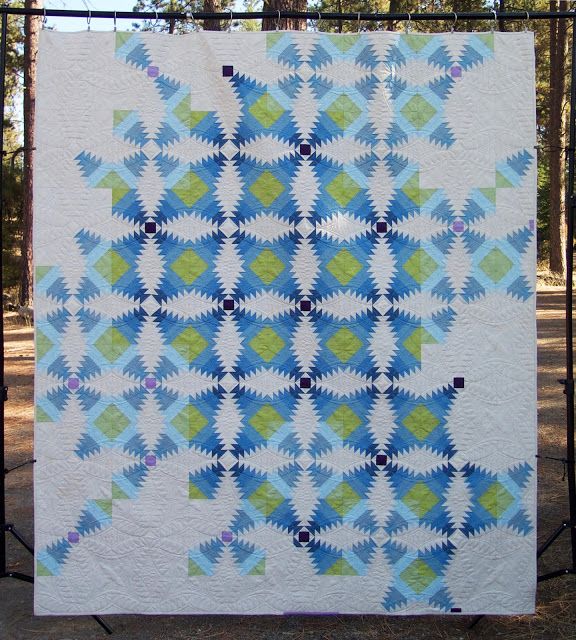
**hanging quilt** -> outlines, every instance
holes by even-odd
[[[536,337],[535,328],[535,102],[533,34],[526,33],[195,33],[183,36],[149,33],[43,33],[39,53],[34,203],[36,381],[35,482],[36,562],[35,609],[38,614],[120,613],[279,614],[290,612],[401,614],[527,613],[534,610],[535,574]]]

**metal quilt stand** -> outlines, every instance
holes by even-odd
[[[561,522],[537,550],[538,559],[565,533],[570,533],[571,558],[568,566],[538,576],[537,581],[541,582],[571,574],[576,574],[576,493],[574,387],[573,333],[573,266],[574,217],[576,212],[575,174],[576,130],[576,31],[576,11],[538,12],[517,11],[509,12],[422,13],[328,13],[284,11],[197,13],[165,13],[109,11],[30,9],[0,6],[0,107],[3,115],[5,106],[5,86],[8,19],[9,15],[33,15],[37,16],[86,18],[88,23],[93,18],[148,20],[165,20],[172,24],[176,21],[199,20],[270,19],[278,21],[284,18],[308,20],[344,20],[361,22],[408,21],[444,21],[454,23],[458,21],[517,21],[563,19],[572,21],[573,31],[571,59],[571,79],[569,129],[569,144],[566,149],[568,169],[565,198],[567,215],[565,326],[565,378],[559,380],[566,396],[566,453],[564,458],[553,458],[565,464],[568,492],[568,517]],[[35,553],[33,548],[6,517],[6,476],[11,472],[35,460],[29,460],[10,469],[5,468],[5,403],[8,399],[8,388],[5,384],[4,321],[0,313],[0,578],[11,578],[30,583],[34,582],[34,577],[9,569],[6,544],[9,534],[30,553]],[[0,161],[0,220],[3,220],[3,163]],[[91,616],[108,635],[113,631],[100,616]],[[4,131],[3,118],[0,133],[0,158],[4,157]],[[484,616],[475,616],[469,627],[474,627]],[[0,294],[3,300],[3,284],[0,277]],[[2,255],[0,251],[0,273],[3,266]],[[0,243],[2,239],[2,231],[0,226]]]

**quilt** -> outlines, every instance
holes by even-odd
[[[536,442],[535,244],[536,192],[534,46],[532,33],[383,33],[255,32],[168,34],[128,32],[43,33],[39,51],[35,185],[35,610],[39,614],[151,613],[222,614],[344,613],[351,614],[505,614],[533,612],[535,586],[535,464]]]

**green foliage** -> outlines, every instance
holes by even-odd
[[[22,230],[22,168],[20,164],[5,162],[3,177],[3,208],[2,231],[3,271],[2,275],[4,287],[9,288],[14,287],[18,284],[20,277],[20,245]]]
[[[21,120],[23,65],[23,18],[13,16],[9,16],[6,56],[6,76],[5,80],[6,102],[4,117],[4,147],[3,170],[3,202],[2,237],[3,267],[2,278],[5,288],[16,287],[20,278],[20,245],[22,233],[22,159]],[[22,6],[22,3],[11,3],[15,6]]]

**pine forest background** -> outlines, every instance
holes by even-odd
[[[471,22],[459,20],[452,24],[438,21],[412,22],[413,32],[474,31],[494,29],[509,31],[529,29],[535,31],[536,47],[537,116],[538,138],[538,249],[539,277],[550,283],[561,284],[565,276],[566,212],[564,194],[566,179],[566,156],[570,82],[570,55],[572,36],[572,20],[502,21]],[[7,43],[6,106],[4,114],[3,197],[3,282],[5,290],[4,306],[32,306],[32,249],[31,244],[34,135],[35,69],[38,33],[42,23],[42,17],[9,16]],[[286,10],[357,13],[386,12],[411,12],[526,11],[565,11],[571,8],[571,2],[562,0],[509,0],[486,1],[479,0],[309,0],[239,0],[234,4],[226,0],[137,0],[134,10],[169,12],[227,11],[232,8],[248,11],[269,10]],[[351,32],[373,30],[404,30],[405,22],[311,21],[274,19],[236,21],[230,26],[233,30],[316,29],[325,32]],[[128,28],[177,32],[198,28],[209,30],[229,29],[229,21],[207,20],[202,24],[156,21],[134,24]],[[9,6],[41,7],[40,0],[25,0],[25,2],[9,2]]]

